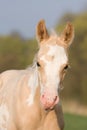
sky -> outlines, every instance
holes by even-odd
[[[45,19],[46,23],[48,28],[53,28],[54,26],[60,19],[64,14],[68,12],[73,13],[77,13],[82,11],[87,8],[87,0],[0,0],[0,35],[7,35],[11,33],[12,31],[16,31],[20,33],[23,37],[27,38],[31,38],[35,36],[35,29],[37,24],[40,19]]]

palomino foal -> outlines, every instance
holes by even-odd
[[[59,97],[58,90],[60,89],[62,80],[63,80],[65,73],[68,67],[68,64],[67,49],[70,45],[73,39],[74,35],[74,31],[73,27],[69,22],[60,37],[56,35],[49,36],[49,35],[46,28],[44,20],[42,20],[38,23],[36,32],[39,45],[39,50],[36,56],[36,60],[34,62],[33,66],[25,70],[12,70],[6,71],[0,74],[0,130],[63,130],[64,124],[62,110],[61,106],[59,102]]]

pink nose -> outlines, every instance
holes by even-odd
[[[53,95],[48,95],[45,94],[41,95],[41,96],[40,100],[42,105],[44,108],[45,109],[52,109],[57,103],[58,105],[59,99],[60,98],[56,95],[52,96]]]

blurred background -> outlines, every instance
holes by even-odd
[[[73,43],[69,51],[69,57],[71,69],[69,69],[66,76],[63,84],[64,88],[62,92],[60,94],[62,101],[64,114],[65,122],[65,130],[86,130],[87,128],[87,0],[73,0],[69,1],[61,0],[62,1],[56,0],[51,1],[49,0],[43,0],[45,1],[37,0],[38,1],[32,0],[4,0],[0,0],[0,72],[4,71],[8,69],[23,69],[27,67],[28,67],[28,65],[32,63],[34,56],[38,49],[37,42],[35,38],[35,31],[36,25],[40,19],[45,19],[48,30],[50,31],[50,29],[55,29],[58,34],[60,34],[64,28],[67,22],[70,21],[72,22],[75,28],[75,38]]]

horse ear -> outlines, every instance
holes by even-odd
[[[61,33],[61,38],[66,45],[68,46],[72,43],[74,36],[74,29],[73,25],[69,22],[68,22],[62,34]]]
[[[36,30],[36,35],[39,42],[43,41],[44,40],[49,38],[49,35],[46,28],[45,21],[44,20],[40,20],[37,25]]]

